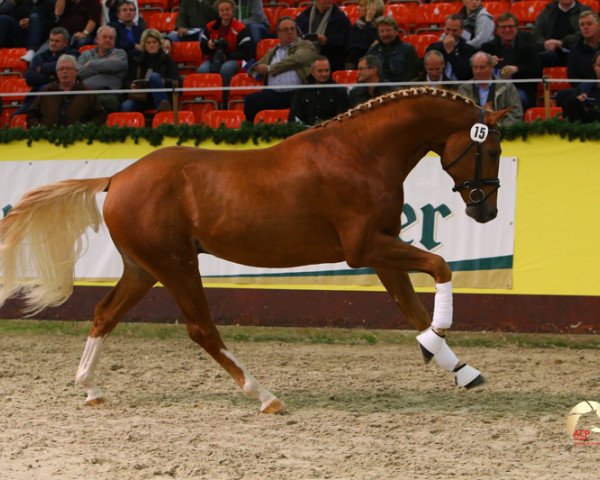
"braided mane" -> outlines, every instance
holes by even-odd
[[[374,98],[369,100],[350,109],[345,112],[312,127],[317,128],[326,126],[331,123],[336,122],[340,122],[355,117],[358,113],[368,111],[381,105],[387,104],[402,98],[417,97],[426,95],[436,97],[448,98],[454,101],[462,101],[469,105],[478,106],[472,99],[456,92],[442,88],[429,86],[420,86],[422,87],[401,88]]]

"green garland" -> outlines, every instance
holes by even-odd
[[[177,144],[193,141],[195,145],[208,140],[218,143],[237,144],[251,142],[256,144],[260,141],[268,141],[286,138],[307,128],[299,123],[269,124],[253,125],[245,121],[240,129],[229,129],[222,127],[215,129],[202,125],[175,125],[163,124],[156,128],[110,127],[91,124],[80,124],[57,128],[36,127],[26,130],[20,128],[10,129],[0,129],[0,144],[22,141],[26,141],[29,147],[35,142],[45,140],[55,145],[65,147],[81,141],[91,144],[95,142],[108,143],[122,143],[132,140],[137,144],[141,140],[145,140],[153,146],[160,146],[166,137],[177,139]],[[600,141],[600,122],[584,124],[577,122],[572,123],[557,119],[550,119],[531,123],[520,122],[501,129],[503,138],[508,140],[521,139],[525,140],[532,136],[555,135],[569,140],[592,141]]]

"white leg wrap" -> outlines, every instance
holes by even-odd
[[[260,385],[260,383],[250,374],[246,368],[232,353],[225,349],[221,349],[221,353],[234,363],[243,373],[245,381],[241,391],[248,397],[258,399],[261,403],[261,411],[270,405],[272,401],[277,397]]]
[[[439,366],[445,370],[452,372],[459,362],[458,357],[454,353],[449,347],[444,339],[443,339],[442,347],[434,357],[434,359]]]
[[[435,355],[439,352],[445,342],[444,338],[433,332],[430,327],[422,332],[416,337],[418,342],[427,350],[432,354]]]
[[[479,376],[480,376],[481,372],[474,368],[466,364],[459,369],[459,370],[455,372],[456,383],[458,387],[464,387],[468,385]]]
[[[102,393],[95,383],[95,372],[100,356],[104,340],[102,337],[88,337],[86,344],[76,375],[76,383],[82,386],[85,390],[87,394],[86,402],[96,399],[102,398]]]
[[[436,292],[434,302],[434,310],[432,323],[432,327],[444,329],[450,328],[452,324],[453,311],[452,290],[452,281],[440,284],[436,284]]]

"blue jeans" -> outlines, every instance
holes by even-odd
[[[0,47],[6,47],[10,46],[17,47],[25,47],[29,50],[38,50],[42,44],[47,38],[49,34],[49,30],[48,26],[43,20],[39,13],[32,13],[29,17],[29,24],[28,28],[21,28],[13,17],[6,15],[0,15]]]
[[[271,37],[268,25],[262,23],[248,22],[246,26],[251,39],[255,47],[261,39],[267,38]]]
[[[153,108],[158,109],[162,101],[167,99],[167,92],[154,92],[150,94],[152,97],[152,106],[147,104],[151,102],[145,103],[139,102],[129,99],[124,101],[121,106],[121,111],[126,112],[133,112],[138,111],[142,112],[148,108]],[[153,72],[148,79],[149,84],[149,88],[165,88],[164,82],[158,73]]]
[[[180,37],[177,32],[178,31],[173,31],[169,33],[165,36],[168,38],[173,42],[180,42],[199,41],[199,36],[200,32],[190,35],[185,35]]]
[[[229,86],[231,79],[239,70],[239,66],[237,61],[233,60],[226,60],[221,66],[219,72],[223,80],[223,86]],[[211,73],[210,65],[211,61],[206,59],[199,67],[197,71],[199,73]]]

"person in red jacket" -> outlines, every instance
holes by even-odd
[[[249,60],[253,55],[253,45],[248,31],[245,24],[234,18],[234,9],[236,5],[233,0],[217,0],[214,5],[218,13],[218,19],[208,22],[206,28],[200,33],[200,44],[205,60],[198,69],[198,73],[220,73],[223,79],[223,85],[228,86],[233,75],[239,71],[243,61]]]

